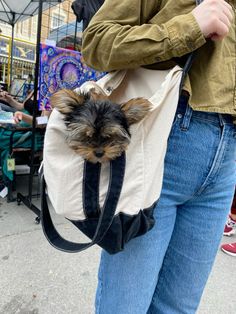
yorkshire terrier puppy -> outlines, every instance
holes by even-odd
[[[133,124],[141,121],[151,109],[151,104],[148,100],[141,98],[132,99],[127,102],[122,104],[118,104],[111,101],[103,95],[97,94],[93,89],[88,93],[82,94],[78,94],[73,91],[64,89],[55,93],[51,98],[51,105],[64,115],[64,120],[67,127],[67,142],[70,147],[83,158],[93,163],[109,161],[116,158],[122,154],[127,148],[131,138],[129,127]]]

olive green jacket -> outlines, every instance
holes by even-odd
[[[161,69],[174,66],[173,58],[182,56],[196,50],[196,54],[194,62],[184,88],[190,93],[190,105],[196,110],[224,113],[236,114],[236,27],[235,6],[236,1],[232,0],[227,1],[233,6],[234,14],[234,19],[228,35],[224,40],[215,42],[205,39],[194,17],[191,13],[195,6],[195,0],[105,0],[104,4],[94,17],[83,35],[82,53],[86,63],[95,69],[108,71],[131,68],[142,66]]]

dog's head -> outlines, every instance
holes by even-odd
[[[64,120],[66,124],[68,132],[67,141],[70,147],[77,153],[87,160],[94,163],[98,162],[102,162],[114,159],[122,154],[126,149],[130,141],[131,136],[129,129],[130,125],[139,122],[144,118],[151,108],[151,104],[148,100],[141,98],[137,98],[120,105],[111,101],[103,95],[97,94],[93,91],[86,94],[78,94],[70,90],[60,90],[51,97],[51,105],[64,115]]]

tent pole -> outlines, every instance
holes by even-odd
[[[39,222],[40,211],[32,202],[33,181],[34,171],[34,162],[35,150],[36,116],[36,108],[34,107],[38,106],[38,93],[40,65],[40,46],[41,38],[42,22],[43,6],[43,2],[46,0],[39,0],[38,15],[38,29],[37,33],[36,56],[35,73],[34,92],[34,102],[33,111],[32,134],[31,151],[30,170],[28,188],[28,195],[24,196],[20,193],[17,194],[17,202],[20,203],[21,201],[29,208],[38,216],[34,221]]]
[[[35,142],[36,122],[36,108],[34,107],[38,106],[38,94],[39,80],[39,76],[40,68],[39,70],[40,64],[40,46],[41,40],[42,20],[43,4],[43,0],[39,0],[38,19],[38,30],[37,34],[36,55],[35,73],[34,94],[34,100],[33,113],[32,134],[32,150],[30,168],[29,189],[28,191],[30,204],[31,203],[32,197],[32,190],[34,170],[34,160]]]
[[[15,14],[13,11],[12,16],[12,25],[11,23],[12,29],[11,45],[11,56],[10,71],[10,80],[9,85],[10,87],[12,83],[13,73],[13,62],[14,46],[14,38],[15,22]]]
[[[39,82],[40,63],[40,48],[41,40],[42,22],[43,8],[43,4],[44,0],[39,0],[38,17],[38,26],[37,35],[36,54],[36,58],[35,71],[35,75],[34,94],[34,100],[37,101],[38,88]]]

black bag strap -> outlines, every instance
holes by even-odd
[[[100,213],[96,229],[92,238],[91,242],[85,243],[77,243],[69,241],[65,239],[59,234],[54,225],[49,211],[46,193],[46,184],[43,173],[41,176],[41,221],[42,227],[44,234],[51,245],[60,250],[66,252],[70,253],[74,253],[79,252],[88,248],[95,244],[98,244],[103,238],[110,226],[113,220],[123,183],[124,176],[125,172],[125,152],[120,157],[110,162],[110,172],[109,185],[107,194],[106,199]],[[90,176],[89,172],[85,170],[84,177]],[[93,204],[94,209],[97,210],[95,204]],[[101,165],[96,164],[97,168]],[[89,169],[89,167],[85,167],[85,169]]]

